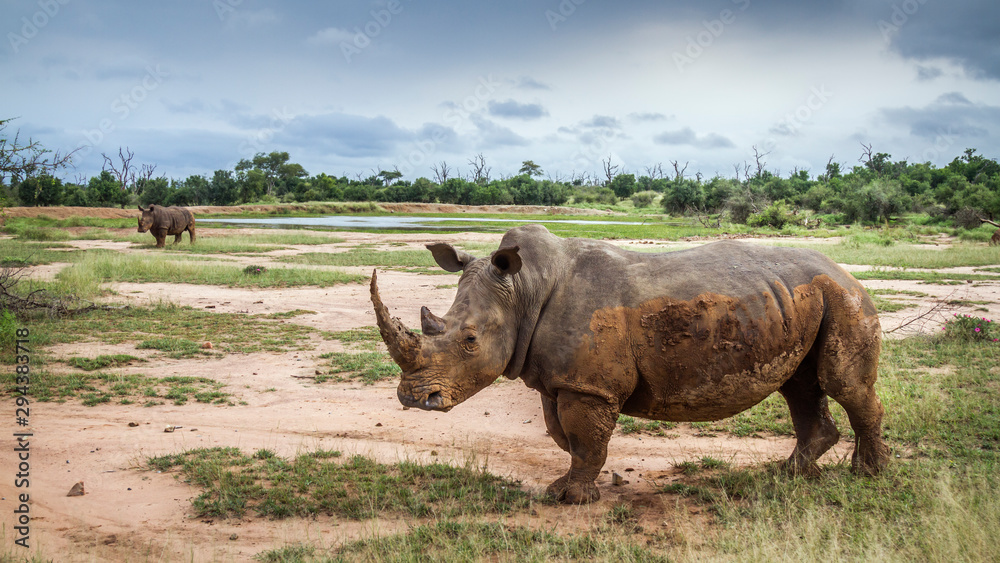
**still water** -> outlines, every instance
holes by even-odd
[[[552,219],[538,220],[490,218],[454,218],[395,216],[350,216],[333,215],[317,217],[285,217],[222,219],[199,219],[199,223],[220,223],[275,227],[287,226],[350,229],[446,229],[468,228],[459,225],[467,223],[492,223],[496,224],[525,223],[558,223],[584,225],[606,225],[610,224],[627,225],[641,225],[641,222],[626,222],[591,220],[556,220]],[[434,223],[450,222],[454,223],[447,226]]]

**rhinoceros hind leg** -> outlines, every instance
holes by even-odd
[[[585,504],[598,500],[600,495],[595,482],[606,460],[607,449],[618,415],[618,409],[604,400],[593,396],[567,391],[560,391],[554,409],[543,400],[543,408],[550,433],[558,444],[571,454],[571,466],[568,472],[549,486],[546,493],[561,501],[573,504]]]
[[[821,335],[822,344],[817,359],[819,382],[825,392],[845,409],[855,436],[855,448],[852,458],[852,472],[874,476],[885,467],[889,458],[889,449],[882,437],[882,423],[884,409],[874,387],[877,377],[881,331],[878,322],[865,317],[849,305],[847,300],[834,299],[830,299],[829,307],[837,315],[848,313],[852,316],[841,322],[832,323]],[[856,327],[849,332],[843,327]]]
[[[173,243],[174,245],[178,244],[181,240],[183,232],[182,233],[175,235],[175,237]]]
[[[796,445],[790,457],[785,463],[785,467],[790,473],[817,476],[820,469],[815,462],[839,440],[840,434],[829,411],[827,398],[819,384],[816,375],[815,362],[807,359],[794,376],[781,387],[780,391],[788,404],[796,436]]]

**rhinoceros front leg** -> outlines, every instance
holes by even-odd
[[[595,481],[606,460],[608,443],[612,434],[618,414],[618,408],[597,397],[568,391],[560,391],[556,401],[543,398],[543,410],[547,427],[552,437],[561,448],[568,451],[571,456],[571,466],[568,472],[549,486],[546,493],[561,501],[574,504],[584,504],[598,500],[600,496]]]

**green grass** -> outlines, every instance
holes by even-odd
[[[828,256],[838,263],[875,266],[885,268],[905,268],[938,269],[968,266],[986,266],[998,264],[998,254],[996,249],[980,244],[957,244],[946,250],[931,246],[895,243],[888,246],[869,242],[858,243],[852,239],[845,239],[841,244],[831,245],[796,245],[815,249]],[[976,279],[974,278],[954,278],[958,279]]]
[[[370,518],[389,513],[421,518],[508,514],[529,508],[530,498],[516,483],[492,475],[470,464],[460,467],[439,463],[421,465],[404,461],[389,465],[380,464],[361,455],[343,459],[338,451],[318,451],[299,455],[292,459],[281,458],[266,450],[247,455],[235,448],[209,448],[148,459],[149,468],[161,471],[177,470],[177,477],[189,481],[204,491],[191,502],[198,517],[241,518],[248,514],[274,519],[293,517],[312,517],[322,514],[357,520]]]
[[[45,344],[91,341],[113,344],[134,342],[143,348],[159,350],[172,354],[188,355],[201,353],[201,343],[212,341],[213,347],[210,353],[247,353],[263,351],[278,352],[312,349],[310,337],[319,333],[315,330],[298,324],[277,322],[245,315],[207,312],[187,307],[162,305],[149,308],[132,307],[112,312],[92,311],[62,319],[38,319],[32,322],[32,338],[45,338]]]
[[[351,349],[360,350],[374,351],[379,344],[383,342],[378,327],[374,326],[368,326],[336,332],[328,332],[324,334],[325,338],[339,341]]]
[[[66,359],[66,363],[71,366],[87,371],[93,371],[103,369],[109,367],[118,367],[130,364],[133,362],[143,362],[143,359],[127,354],[114,354],[112,355],[99,355],[93,358],[73,357]]]
[[[438,268],[430,252],[426,250],[404,250],[382,251],[369,248],[354,248],[346,252],[326,253],[304,253],[291,256],[278,257],[278,261],[300,264],[336,266],[342,267],[355,266],[371,266],[401,268],[415,267],[432,268]]]
[[[70,262],[80,258],[82,254],[76,250],[54,250],[64,246],[35,242],[24,242],[14,239],[0,239],[0,267],[10,267],[14,268],[61,262]]]
[[[978,281],[991,281],[1000,280],[1000,276],[984,274],[967,274],[930,271],[916,271],[876,268],[871,270],[853,272],[852,275],[857,279],[862,281],[871,279],[886,280],[900,280],[919,281],[920,283],[954,285]]]
[[[84,292],[95,292],[100,283],[117,282],[150,283],[182,283],[239,287],[254,287],[327,286],[364,281],[366,276],[331,270],[280,268],[272,268],[258,275],[247,274],[239,266],[224,264],[209,265],[172,259],[167,255],[155,255],[151,256],[112,254],[89,255],[72,267],[58,273],[57,280],[70,288],[80,288],[75,292],[84,296]]]
[[[619,415],[617,423],[620,430],[623,434],[630,434],[641,433],[662,436],[666,436],[666,430],[676,428],[677,424],[673,422],[638,419],[627,415]]]
[[[222,390],[223,384],[211,379],[202,377],[169,377],[159,378],[137,373],[127,374],[100,371],[83,373],[56,373],[42,368],[33,372],[29,394],[35,402],[64,402],[77,399],[85,406],[94,406],[107,403],[127,405],[142,401],[147,407],[170,402],[176,405],[182,405],[193,399],[197,402],[220,405],[233,405],[232,395]],[[13,378],[0,376],[5,391],[14,389]]]
[[[332,352],[320,356],[320,358],[330,360],[330,368],[328,372],[316,377],[317,384],[332,379],[338,381],[346,381],[359,379],[364,383],[369,385],[381,380],[398,377],[401,373],[400,368],[395,364],[387,353],[377,352]]]

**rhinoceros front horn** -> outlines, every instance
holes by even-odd
[[[371,297],[381,335],[391,356],[404,372],[414,372],[420,367],[418,361],[420,355],[421,341],[419,336],[410,330],[397,318],[390,317],[387,309],[380,299],[377,286],[377,279],[375,271],[373,271],[370,287]]]

